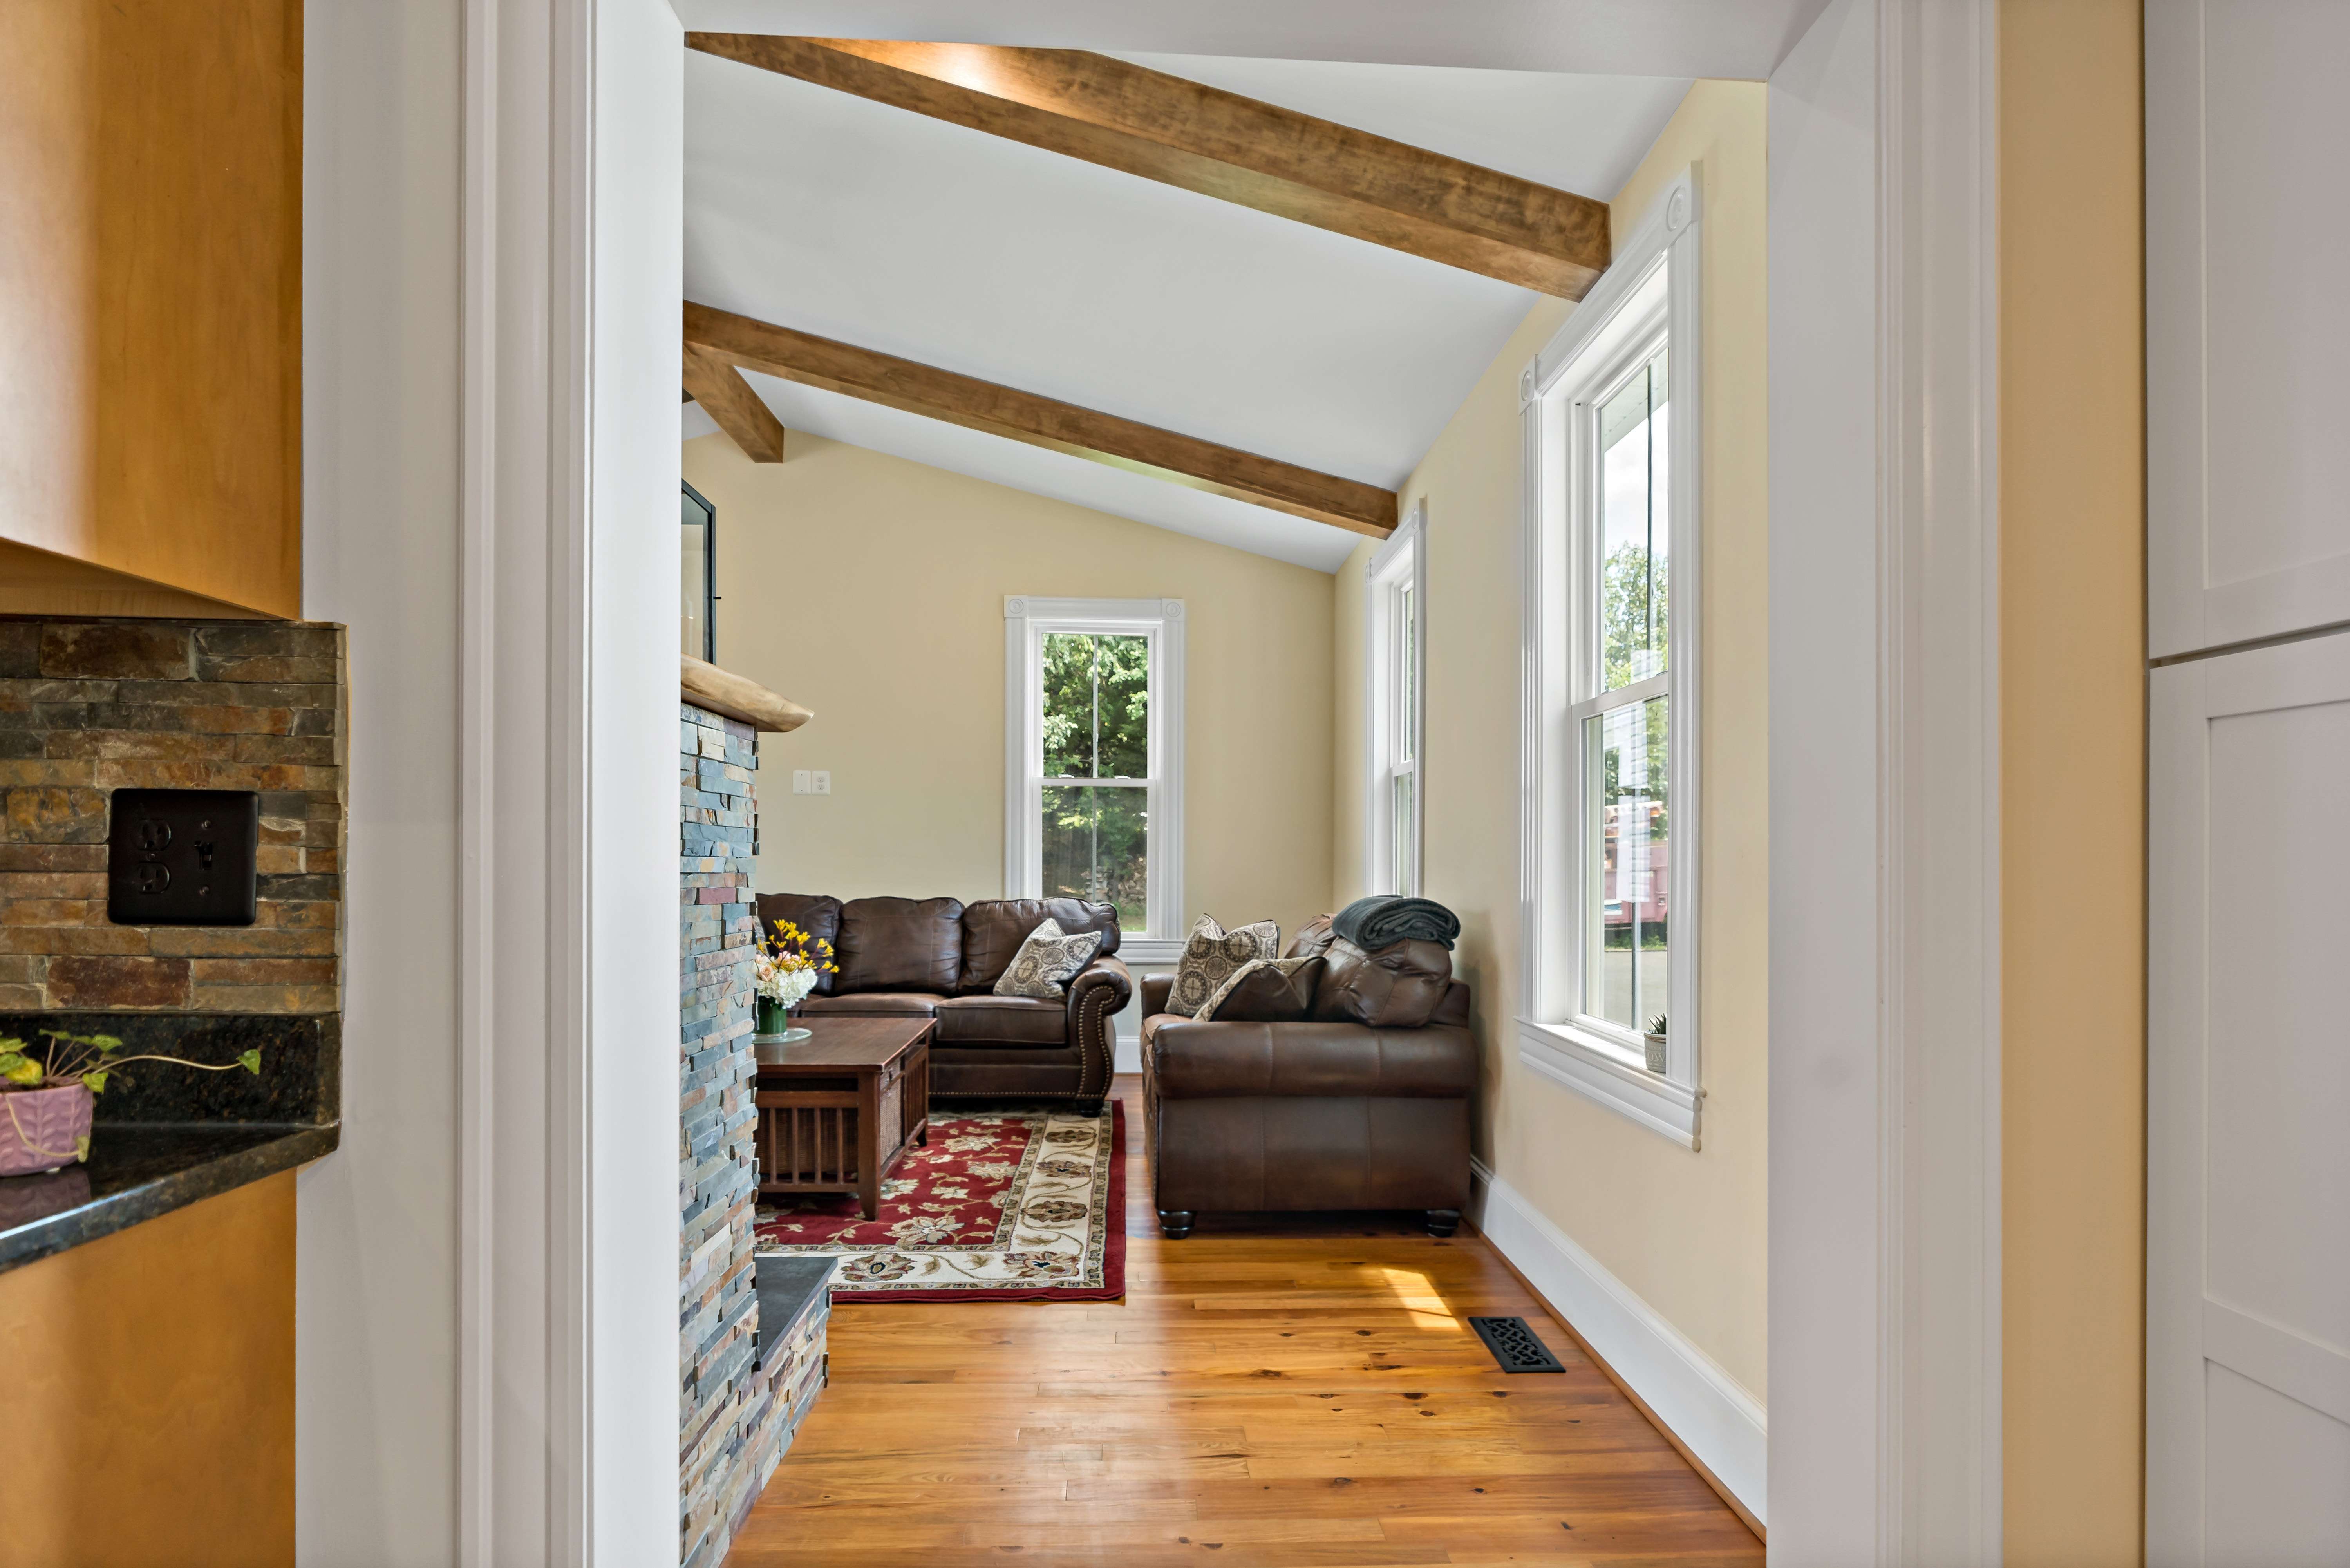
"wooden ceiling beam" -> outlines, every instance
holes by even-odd
[[[691,48],[1227,201],[1569,299],[1580,300],[1609,264],[1609,210],[1607,203],[1089,51],[689,32]]]
[[[785,428],[733,366],[687,342],[682,350],[683,389],[754,462],[780,463],[785,460]]]
[[[682,315],[689,356],[698,351],[725,366],[743,368],[1249,503],[1378,538],[1390,535],[1398,521],[1398,500],[1390,491],[902,358],[688,302]]]

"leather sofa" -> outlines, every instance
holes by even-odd
[[[1111,1019],[1132,997],[1132,979],[1117,954],[1119,929],[1114,906],[1066,898],[963,902],[950,898],[839,899],[814,895],[760,894],[756,904],[764,929],[780,919],[833,944],[839,972],[827,974],[796,1011],[802,1017],[916,1016],[938,1020],[930,1062],[932,1100],[1014,1098],[1068,1101],[1082,1114],[1097,1114],[1110,1086],[1116,1052]],[[1065,1001],[993,995],[993,989],[1028,935],[1049,916],[1066,932],[1100,931],[1104,940],[1094,960],[1066,984]]]
[[[1450,980],[1450,957],[1433,943],[1406,943],[1427,953],[1355,955],[1358,963],[1391,965],[1335,1002],[1326,978],[1308,1017],[1288,1022],[1215,1019],[1202,1023],[1166,1011],[1172,975],[1146,975],[1141,982],[1146,1017],[1141,1029],[1149,1168],[1162,1231],[1170,1240],[1188,1236],[1200,1211],[1422,1210],[1431,1234],[1452,1234],[1470,1193],[1470,1117],[1479,1064],[1470,1028],[1470,987]],[[1377,1020],[1387,1011],[1425,1020],[1401,1028],[1348,1015],[1351,1011]],[[1402,999],[1417,986],[1424,998],[1414,1007]],[[1428,952],[1443,962],[1441,975],[1430,974]],[[1396,965],[1422,971],[1397,979]],[[1441,988],[1431,1011],[1424,996]],[[1313,927],[1299,940],[1312,950]]]

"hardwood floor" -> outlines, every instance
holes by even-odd
[[[830,1323],[831,1382],[738,1537],[728,1563],[945,1568],[1013,1561],[1045,1568],[1421,1564],[1761,1564],[1762,1545],[1476,1236],[1430,1240],[1411,1216],[1203,1217],[1188,1241],[1159,1239],[1143,1159],[1139,1080],[1120,1078],[1128,1131],[1127,1300],[1119,1303],[842,1305]],[[1567,1368],[1565,1375],[1503,1375],[1464,1320],[1472,1314],[1524,1315]]]

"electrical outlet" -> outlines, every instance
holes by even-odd
[[[256,919],[258,819],[258,794],[248,791],[125,788],[110,794],[108,919],[121,925],[252,925]]]
[[[812,793],[812,777],[809,770],[800,769],[793,771],[791,777],[791,792],[796,794],[803,794]]]
[[[818,770],[813,774],[813,793],[821,795],[829,795],[832,792],[830,773],[826,770]]]

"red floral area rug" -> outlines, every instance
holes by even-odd
[[[1057,1109],[932,1110],[926,1145],[911,1147],[884,1180],[877,1219],[864,1221],[854,1197],[813,1196],[757,1211],[754,1238],[759,1254],[829,1254],[844,1259],[832,1282],[834,1302],[1101,1301],[1123,1296],[1125,1175],[1123,1109],[1114,1100],[1093,1118]]]

